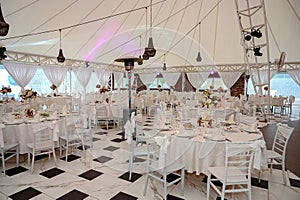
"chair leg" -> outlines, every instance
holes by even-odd
[[[225,186],[224,183],[222,187],[221,200],[223,200],[225,199]]]
[[[55,160],[55,166],[57,164],[56,153],[55,154],[55,149],[54,146],[52,151],[53,151],[54,162]]]
[[[68,145],[68,141],[66,141],[66,156],[65,161],[68,161],[68,152],[69,146]]]
[[[167,200],[167,177],[165,173],[163,177],[164,181],[164,200]]]
[[[32,158],[31,171],[32,172],[33,172],[33,168],[35,160],[35,153],[33,151]]]
[[[211,177],[211,173],[209,173],[207,177],[207,200],[209,200],[210,192],[210,185]]]
[[[285,166],[282,162],[282,172],[284,185],[286,185],[286,175]]]
[[[19,144],[16,148],[16,166],[19,167]]]
[[[133,155],[130,155],[129,162],[129,179],[130,181],[132,177],[133,163]]]
[[[2,163],[2,167],[4,175],[6,175],[5,170],[5,160],[4,153],[3,149],[1,149]]]
[[[184,194],[184,187],[185,173],[184,169],[183,168],[181,171],[181,191],[182,189],[181,193],[182,197]]]
[[[28,152],[28,166],[30,166],[30,152]]]
[[[59,153],[60,153],[59,155],[61,158],[62,154],[62,142],[60,138],[59,140]]]
[[[146,180],[144,188],[144,197],[146,195],[147,187],[148,186],[149,174],[148,173],[150,172],[147,172],[146,175]]]

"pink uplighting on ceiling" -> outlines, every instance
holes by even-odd
[[[138,41],[133,40],[127,43],[125,42],[129,40],[128,35],[125,34],[115,35],[112,27],[109,27],[111,28],[104,33],[102,35],[94,47],[90,50],[88,54],[82,58],[86,61],[90,61],[92,60],[99,55],[100,48],[107,42],[109,42],[109,46],[105,47],[105,51],[109,51],[119,46],[120,45],[124,44],[125,45],[118,47],[120,48],[115,49],[116,52],[122,55],[130,54],[133,56],[137,56],[140,54]],[[112,36],[117,38],[114,38],[114,42],[110,42],[111,39]],[[104,53],[105,55],[105,52],[101,52]]]

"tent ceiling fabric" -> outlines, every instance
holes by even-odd
[[[111,64],[120,64],[113,61],[117,58],[127,56],[133,56],[137,57],[142,54],[150,36],[150,9],[142,8],[149,5],[151,1],[129,0],[88,0],[53,0],[49,1],[43,0],[8,0],[0,2],[5,21],[11,25],[8,35],[0,38],[1,46],[5,46],[8,51],[22,52],[57,57],[59,48],[59,29],[62,29],[62,48],[66,59],[72,59]],[[164,53],[167,66],[185,66],[244,63],[244,57],[241,43],[241,36],[238,24],[234,0],[204,0],[200,14],[199,10],[202,0],[152,0],[152,37],[157,51],[156,56],[146,61],[140,66],[136,64],[135,68],[142,68],[153,67],[162,68],[164,60]],[[286,52],[286,62],[300,61],[300,42],[299,38],[300,28],[300,22],[298,17],[300,13],[300,1],[296,0],[285,1],[281,0],[265,0],[267,19],[270,27],[269,32],[270,62],[279,58],[281,51]],[[203,59],[201,63],[195,61],[200,46],[201,55]],[[199,44],[199,29],[197,25],[201,20],[201,44]],[[78,24],[92,21],[96,21],[71,28],[65,28]],[[17,36],[47,32],[42,34],[13,38]],[[218,15],[216,6],[220,2]],[[215,56],[214,52],[214,41],[215,43]],[[148,14],[146,24],[146,13]],[[249,0],[254,2],[259,0]],[[218,17],[216,26],[216,16]],[[118,15],[113,17],[107,16]],[[216,40],[214,40],[216,32]]]

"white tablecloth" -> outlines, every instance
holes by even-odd
[[[33,142],[33,130],[35,130],[39,129],[39,127],[49,126],[53,127],[53,134],[54,132],[53,140],[56,141],[58,140],[59,130],[58,124],[56,120],[52,121],[49,121],[36,123],[28,124],[24,123],[16,125],[5,125],[5,127],[3,130],[3,138],[5,143],[19,143],[20,150],[20,154],[24,154],[28,152],[27,144]]]
[[[195,172],[198,176],[200,173],[207,174],[208,167],[213,166],[224,166],[225,160],[225,140],[221,141],[215,141],[207,139],[203,136],[209,135],[207,133],[215,132],[220,130],[216,129],[203,128],[199,130],[187,130],[192,134],[199,134],[196,136],[191,138],[185,137],[179,137],[176,135],[171,135],[170,150],[170,156],[171,160],[175,161],[179,159],[184,163],[186,168],[187,172],[191,173]],[[244,142],[251,141],[256,144],[258,143],[255,141],[261,141],[260,145],[265,143],[261,133],[251,134],[235,130],[231,132],[224,132],[223,130],[222,136],[224,140],[229,134],[233,142]],[[265,153],[266,149],[265,145],[261,149],[256,151],[254,160],[256,161],[255,165],[258,169],[266,164],[266,160]]]

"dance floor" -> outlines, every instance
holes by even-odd
[[[59,158],[56,165],[52,157],[49,161],[48,157],[37,160],[34,167],[34,171],[30,172],[27,163],[27,155],[21,156],[21,161],[20,166],[16,168],[13,160],[8,162],[7,167],[6,175],[0,174],[0,199],[10,199],[17,200],[36,199],[51,200],[55,199],[64,200],[79,200],[83,199],[90,200],[106,200],[111,199],[115,200],[154,199],[162,199],[163,188],[161,184],[152,179],[148,185],[147,193],[144,197],[143,192],[145,180],[145,164],[134,165],[134,172],[132,180],[128,181],[128,164],[129,152],[128,143],[122,139],[122,129],[111,126],[108,130],[104,129],[98,129],[93,136],[94,144],[93,150],[87,150],[85,159],[83,153],[80,149],[75,150],[66,162],[64,157]],[[300,167],[294,167],[293,162],[298,163],[300,158],[297,154],[300,151],[292,152],[298,149],[300,139],[297,135],[300,129],[298,116],[294,116],[287,121],[297,127],[291,140],[291,147],[288,151],[288,161],[287,167],[289,171],[289,183],[284,186],[280,169],[274,169],[271,175],[266,168],[261,175],[262,180],[258,182],[258,174],[254,173],[252,177],[252,199],[281,199],[290,200],[300,199],[300,184],[299,171]],[[198,175],[191,173],[186,173],[184,197],[180,195],[180,184],[168,188],[168,199],[184,199],[188,200],[201,199],[206,199],[206,176],[202,174]],[[267,144],[270,145],[271,139],[274,134],[272,126],[276,123],[276,119],[268,125],[262,128]],[[247,194],[237,194],[234,199],[247,199]],[[217,194],[211,189],[211,199],[218,199]],[[297,142],[292,140],[298,138]],[[169,181],[174,177],[170,176]]]

